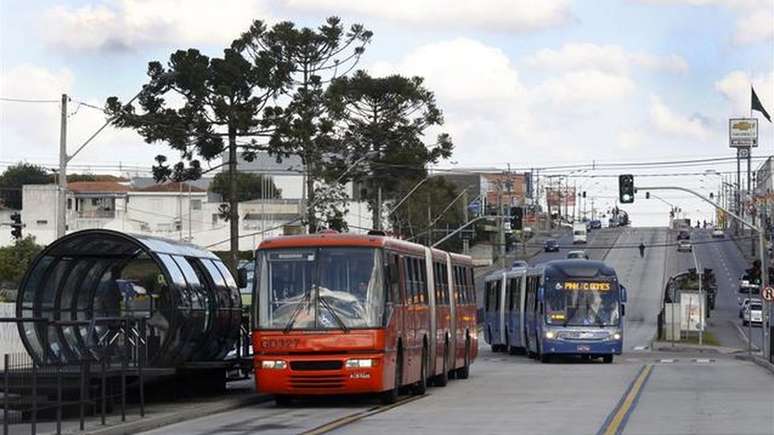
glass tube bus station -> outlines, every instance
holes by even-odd
[[[237,283],[223,262],[211,252],[182,242],[99,229],[72,233],[48,245],[34,261],[22,280],[17,300],[16,316],[26,320],[19,323],[20,336],[31,357],[40,363],[75,364],[85,358],[99,359],[99,352],[117,342],[130,341],[143,346],[147,367],[172,368],[190,364],[222,361],[239,340],[242,307]]]

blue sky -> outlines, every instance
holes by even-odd
[[[360,65],[378,75],[392,72],[423,75],[447,115],[445,129],[453,135],[457,166],[527,166],[596,160],[610,161],[659,160],[667,158],[728,155],[726,125],[728,116],[748,115],[750,81],[755,85],[764,104],[774,112],[774,3],[770,0],[481,0],[477,2],[462,0],[225,0],[218,2],[199,0],[4,0],[0,5],[0,97],[56,99],[65,91],[78,101],[99,105],[111,94],[130,99],[144,82],[147,61],[166,59],[172,50],[194,46],[214,56],[253,19],[288,20],[315,27],[328,15],[340,15],[346,23],[361,22],[374,31],[374,39]],[[0,166],[21,160],[56,163],[59,130],[57,104],[25,104],[0,101]],[[123,165],[148,166],[154,155],[167,149],[162,145],[148,145],[131,132],[108,129],[73,162],[83,165],[107,165],[120,160]],[[105,120],[98,111],[82,106],[70,118],[69,149],[74,149]],[[760,154],[774,153],[774,128],[762,121]],[[698,186],[698,179],[677,178],[673,181]]]

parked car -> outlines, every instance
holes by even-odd
[[[547,252],[559,252],[559,245],[557,240],[553,239],[547,239],[544,244],[544,251]]]
[[[590,259],[586,252],[581,250],[576,250],[568,252],[566,258],[569,259],[583,259],[588,260]]]
[[[678,232],[677,239],[678,241],[683,240],[690,240],[690,235],[689,231],[683,230],[682,230]]]
[[[590,229],[594,230],[595,229],[601,229],[602,227],[602,222],[599,220],[591,220],[588,225]]]
[[[719,228],[715,228],[712,232],[712,237],[715,238],[724,238],[725,236],[725,234],[723,230]]]
[[[680,252],[692,252],[692,245],[689,241],[685,240],[679,240],[679,241],[677,245],[677,251]]]

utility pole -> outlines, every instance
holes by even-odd
[[[59,158],[58,191],[57,200],[58,198],[57,217],[57,238],[61,238],[66,234],[67,224],[66,220],[67,216],[67,164],[68,160],[67,151],[67,106],[68,98],[67,94],[62,94],[61,99],[60,143]]]

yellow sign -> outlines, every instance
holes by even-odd
[[[752,129],[755,125],[751,123],[746,121],[742,121],[733,124],[733,128],[737,130],[747,131],[748,130]]]
[[[565,290],[597,291],[609,291],[611,288],[611,284],[608,282],[565,282],[563,286]]]

